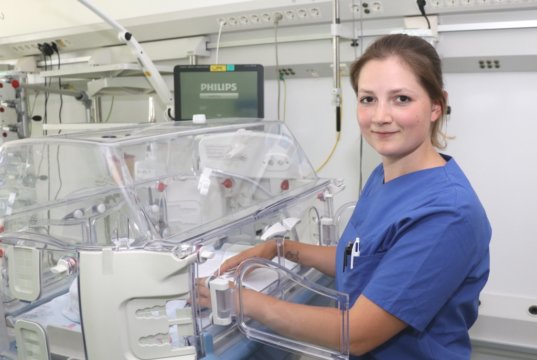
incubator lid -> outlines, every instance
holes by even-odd
[[[302,195],[323,190],[331,181],[318,178],[303,151],[285,124],[278,121],[239,121],[231,119],[201,125],[179,122],[147,124],[21,140],[5,143],[0,148],[0,225],[0,236],[21,232],[54,239],[55,246],[94,248],[113,246],[146,246],[154,242],[175,244],[241,221],[300,199]]]

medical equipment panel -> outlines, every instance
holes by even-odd
[[[272,262],[257,264],[251,275],[238,278],[241,285],[292,301],[306,302],[323,300],[341,311],[342,344],[339,349],[323,349],[297,341],[282,342],[280,338],[225,305],[225,287],[213,297],[217,302],[211,311],[199,308],[196,301],[195,278],[212,276],[224,259],[260,242],[274,238],[282,242],[287,238],[329,246],[336,241],[332,197],[343,186],[336,181],[319,178],[293,136],[283,123],[274,121],[245,122],[229,119],[208,124],[176,123],[146,124],[113,129],[20,140],[3,144],[0,150],[0,359],[202,359],[217,355],[223,358],[238,344],[248,339],[323,358],[346,358],[348,354],[346,322],[348,303],[346,296],[322,286],[326,280],[321,274],[278,257]],[[249,355],[233,352],[232,358]]]
[[[264,70],[262,65],[256,64],[214,64],[212,65],[175,65],[174,70],[174,86],[175,92],[174,99],[176,120],[191,120],[195,114],[204,114],[207,119],[236,117],[245,118],[264,118]]]

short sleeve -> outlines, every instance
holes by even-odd
[[[424,213],[416,213],[406,218],[397,228],[394,243],[383,258],[363,293],[367,298],[385,310],[419,331],[423,331],[435,316],[462,284],[475,263],[476,245],[474,230],[459,211],[447,208],[429,209]]]

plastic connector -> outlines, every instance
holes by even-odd
[[[232,318],[235,314],[234,307],[234,288],[230,284],[230,279],[221,277],[217,277],[209,282],[209,286],[211,295],[212,318],[214,325],[221,325],[225,326],[231,324]]]
[[[212,169],[208,168],[205,168],[202,173],[199,180],[197,188],[201,195],[207,195],[208,193],[211,182],[210,178],[212,173]]]
[[[287,232],[293,229],[301,220],[297,218],[286,218],[279,222],[278,222],[269,227],[261,236],[261,240],[265,241],[266,240],[274,237],[283,235]]]

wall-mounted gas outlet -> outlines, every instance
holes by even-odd
[[[40,53],[37,42],[35,43],[23,43],[10,46],[12,50],[21,55],[27,55]],[[47,43],[55,42],[59,50],[65,49],[70,47],[71,45],[70,41],[65,39],[54,39],[56,40],[44,41],[38,43],[49,42]]]
[[[484,59],[482,60],[478,60],[478,65],[480,69],[500,69],[501,67],[500,61],[496,59]]]
[[[296,74],[293,68],[281,68],[280,67],[279,72],[280,77],[284,77],[295,76]]]
[[[281,11],[256,13],[236,15],[232,15],[225,17],[221,17],[216,20],[218,24],[224,23],[224,27],[246,26],[253,25],[274,23],[274,21],[291,23],[297,21],[322,17],[321,9],[318,7],[305,7],[301,8],[289,9]]]
[[[381,1],[356,1],[356,0],[350,3],[350,8],[351,12],[355,15],[366,15],[382,13],[383,9],[383,5]]]

